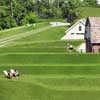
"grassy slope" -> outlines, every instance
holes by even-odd
[[[84,7],[83,9],[82,7],[81,16],[87,18],[85,17],[92,16],[100,16],[100,8],[96,8],[88,7]]]
[[[79,45],[82,41],[72,41],[74,42],[69,41],[65,42],[61,41],[59,41],[60,37],[64,35],[64,31],[66,30],[66,27],[59,27],[57,28],[51,28],[50,30],[42,32],[38,34],[35,34],[26,38],[13,42],[10,46],[6,47],[0,49],[0,79],[0,99],[3,100],[55,100],[66,100],[66,98],[69,100],[99,100],[100,96],[100,85],[99,87],[100,81],[100,73],[99,75],[100,69],[99,67],[100,63],[100,55],[98,54],[93,55],[91,54],[85,54],[81,55],[77,54],[66,54],[66,44],[70,42],[72,44],[75,46]],[[3,77],[2,72],[4,70],[8,69],[10,68],[15,68],[19,70],[21,74],[21,75],[18,79],[14,79],[8,80]]]
[[[50,29],[39,33],[38,34],[34,34],[30,36],[26,37],[28,38],[24,38],[20,40],[18,40],[16,41],[11,44],[11,47],[5,47],[6,52],[66,52],[66,47],[67,43],[70,43],[74,45],[75,46],[80,45],[78,44],[82,43],[82,41],[78,41],[74,42],[75,41],[71,41],[63,42],[65,41],[60,41],[61,37],[64,35],[66,28],[67,27],[60,27],[54,28],[54,27]],[[0,52],[3,52],[4,50],[5,49],[0,49]]]
[[[32,31],[32,30],[40,28],[49,24],[46,22],[42,23],[37,23],[35,27],[33,25],[27,26],[18,27],[6,30],[0,31],[0,39],[5,38],[9,36],[15,35],[27,32]]]
[[[0,6],[0,12],[5,14],[6,16],[6,10],[8,10],[8,8],[4,6]]]

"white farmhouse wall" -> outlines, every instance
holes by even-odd
[[[70,26],[72,27],[68,29],[65,33],[66,33],[64,37],[61,38],[61,40],[75,39],[84,39],[85,29],[85,23],[83,23],[80,21],[77,22],[77,23],[72,26]],[[81,27],[81,32],[79,29],[80,25]]]

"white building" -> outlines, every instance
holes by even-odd
[[[86,53],[86,45],[87,44],[83,43],[77,47],[76,50],[77,52],[82,53]]]
[[[65,40],[76,39],[84,39],[85,29],[85,25],[86,19],[82,19],[80,20],[74,24],[65,32],[65,36],[61,38],[61,40]]]

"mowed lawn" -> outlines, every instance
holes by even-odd
[[[10,41],[10,43],[4,47],[0,47],[0,100],[99,100],[100,96],[100,54],[78,54],[75,50],[71,53],[68,53],[67,49],[66,48],[67,43],[73,44],[75,48],[83,42],[82,40],[76,41],[60,41],[61,37],[65,34],[66,27],[51,27],[51,28],[24,38],[18,39],[19,40]],[[10,68],[14,68],[18,70],[20,73],[20,77],[18,78],[8,79],[4,78],[2,71],[10,69]],[[11,29],[11,34],[15,34],[17,34],[17,31],[14,33]],[[43,25],[43,27],[47,27],[47,23],[46,25]],[[25,32],[23,27],[23,32],[22,30],[21,33]],[[31,32],[30,29],[28,31]],[[20,32],[19,31],[18,34],[20,34]],[[1,34],[3,34],[2,31]]]
[[[81,11],[81,15],[80,13],[81,17],[85,18],[91,16],[95,17],[94,16],[100,17],[100,13],[98,12],[100,12],[100,8],[98,7],[99,8],[91,7],[85,7],[81,8],[82,10]]]

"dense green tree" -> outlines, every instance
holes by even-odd
[[[78,0],[70,0],[68,1],[63,1],[61,2],[61,6],[63,14],[63,17],[67,18],[68,22],[73,22],[74,20],[75,19],[79,16],[80,12],[81,2]]]
[[[32,13],[32,12],[28,14],[27,14],[23,20],[23,24],[29,24],[36,23],[38,19],[38,17],[36,13]]]
[[[17,26],[15,20],[10,17],[5,17],[1,19],[0,20],[0,29],[4,29],[13,27]]]
[[[67,18],[69,22],[73,22],[74,19],[78,17],[80,12],[80,8],[81,2],[78,0],[1,0],[0,2],[0,6],[3,6],[7,8],[1,11],[0,12],[0,19],[2,24],[0,24],[0,29],[3,28],[1,29],[13,27],[17,25],[21,25],[29,23],[30,24],[36,22],[37,19],[40,18]],[[15,24],[13,25],[12,26],[12,21]],[[85,0],[84,2],[86,2]]]
[[[93,6],[91,7],[96,6],[97,6],[97,0],[84,0],[85,7],[86,6]]]

